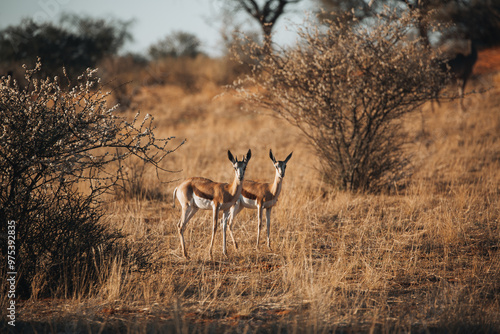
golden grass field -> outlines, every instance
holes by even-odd
[[[158,137],[175,136],[172,147],[184,139],[186,143],[168,157],[165,167],[179,172],[158,174],[147,168],[137,180],[143,193],[139,198],[110,199],[107,224],[120,229],[133,249],[142,250],[151,261],[149,268],[139,270],[123,256],[108,264],[102,279],[90,297],[75,296],[67,299],[33,299],[23,302],[18,314],[21,328],[36,333],[82,332],[214,333],[227,332],[319,333],[328,332],[500,332],[500,74],[478,76],[467,89],[480,91],[465,98],[466,112],[460,111],[459,101],[424,106],[422,113],[415,113],[405,121],[411,145],[406,148],[413,154],[413,173],[405,180],[406,186],[376,194],[340,192],[322,182],[314,152],[295,128],[281,120],[261,113],[242,111],[240,102],[215,84],[207,83],[193,93],[172,85],[144,86],[133,99],[132,107],[155,116]],[[293,151],[277,206],[273,210],[271,232],[272,252],[265,245],[265,223],[262,230],[259,248],[255,248],[257,223],[255,211],[245,210],[237,216],[234,230],[239,246],[238,252],[228,241],[229,258],[223,257],[221,228],[217,230],[213,261],[207,255],[212,225],[210,211],[201,211],[190,221],[185,234],[190,260],[182,258],[176,227],[181,206],[172,207],[172,191],[184,178],[202,176],[221,182],[231,182],[235,174],[227,157],[228,148],[240,158],[250,148],[252,152],[245,179],[273,181],[274,169],[268,155],[270,148],[280,161]],[[140,171],[141,165],[130,163],[129,172]],[[135,111],[126,111],[127,118]]]

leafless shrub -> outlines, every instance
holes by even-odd
[[[116,248],[120,234],[102,226],[101,196],[120,180],[121,170],[115,166],[132,155],[161,170],[160,162],[173,151],[166,149],[170,139],[157,139],[153,131],[152,118],[148,115],[141,121],[137,114],[133,121],[129,122],[114,115],[113,109],[106,108],[106,95],[94,86],[100,81],[93,77],[95,71],[89,69],[79,78],[77,84],[65,90],[61,89],[58,78],[41,80],[33,79],[42,66],[39,62],[33,70],[26,70],[27,88],[21,89],[7,77],[0,80],[0,207],[1,234],[7,234],[7,221],[16,220],[16,261],[20,275],[18,293],[29,297],[33,277],[43,268],[47,289],[64,286],[64,296],[78,288],[80,292],[87,292],[93,279],[99,276],[99,260],[112,255],[111,249]],[[77,287],[74,277],[80,277],[79,282],[85,282],[84,287]]]
[[[361,190],[376,190],[398,179],[407,163],[407,157],[401,152],[406,139],[400,128],[402,116],[414,111],[427,101],[435,97],[448,78],[436,67],[439,62],[436,54],[424,46],[419,39],[408,38],[414,26],[413,13],[398,18],[390,13],[383,13],[370,27],[354,22],[345,23],[330,20],[328,29],[324,31],[317,27],[307,27],[298,33],[302,42],[294,48],[266,56],[254,68],[251,76],[235,84],[236,89],[249,102],[268,109],[300,128],[316,149],[326,180],[342,189]]]
[[[142,160],[130,159],[128,163],[124,163],[120,168],[120,181],[115,185],[114,194],[117,199],[135,199],[158,200],[164,200],[164,195],[159,183],[157,182],[153,185],[149,184],[146,179],[146,176],[150,170],[148,169],[149,165],[148,163]]]

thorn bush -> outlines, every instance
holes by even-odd
[[[7,234],[7,221],[16,221],[16,263],[19,275],[17,292],[24,297],[30,297],[34,277],[43,273],[45,290],[40,293],[59,293],[68,294],[89,292],[91,282],[100,275],[98,262],[112,256],[111,249],[117,249],[120,233],[109,229],[103,223],[102,196],[120,180],[122,161],[134,155],[161,170],[160,162],[174,150],[166,149],[171,138],[161,139],[155,138],[151,115],[147,115],[140,121],[138,113],[132,122],[114,115],[114,108],[106,108],[107,94],[100,92],[98,79],[94,77],[95,70],[89,69],[78,78],[76,84],[62,90],[59,78],[35,79],[42,66],[39,61],[34,69],[26,70],[27,86],[22,89],[9,77],[1,77],[0,83],[0,223],[2,236]],[[2,247],[2,260],[5,264],[6,248]],[[82,286],[76,286],[77,282],[87,282]]]
[[[294,47],[263,56],[250,75],[234,84],[237,91],[250,105],[262,107],[282,117],[300,129],[316,150],[325,179],[330,183],[342,189],[377,191],[399,179],[407,170],[409,158],[402,153],[406,137],[401,131],[401,123],[403,116],[418,109],[426,102],[436,97],[448,80],[447,75],[438,69],[439,55],[424,45],[420,39],[410,37],[415,25],[415,14],[410,13],[399,17],[390,12],[384,12],[368,26],[356,22],[354,18],[349,22],[327,21],[328,27],[307,26],[299,31],[299,43]],[[254,44],[253,49],[262,48]],[[264,54],[253,50],[253,54]]]

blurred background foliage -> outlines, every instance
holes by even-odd
[[[179,75],[170,72],[179,72],[175,61],[169,61],[168,66],[156,66],[166,59],[176,59],[179,64],[186,58],[209,57],[202,52],[203,41],[193,34],[182,30],[173,31],[157,42],[152,44],[144,54],[132,54],[124,51],[124,45],[133,39],[131,28],[133,21],[105,18],[97,18],[66,13],[53,22],[35,22],[30,19],[25,19],[17,25],[7,27],[0,31],[0,75],[10,74],[22,84],[23,72],[20,65],[27,64],[29,68],[35,65],[38,56],[44,65],[40,77],[61,75],[63,66],[71,80],[88,68],[99,67],[104,81],[114,81],[110,88],[122,96],[124,90],[131,94],[137,86],[168,82],[177,84]],[[411,11],[419,14],[422,19],[415,22],[416,34],[436,46],[458,39],[473,40],[479,49],[500,44],[500,2],[487,0],[356,0],[314,0],[309,3],[309,11],[320,14],[319,19],[332,18],[369,25],[373,23],[374,17],[388,7],[403,12]],[[233,81],[245,69],[229,60],[229,55],[234,47],[245,43],[238,37],[243,34],[277,49],[274,37],[276,22],[291,15],[305,15],[296,12],[296,5],[305,0],[233,0],[221,3],[219,20],[223,25],[220,34],[221,44],[227,50],[221,57],[227,66],[224,83]],[[237,23],[242,16],[257,24],[244,31],[243,24]],[[439,23],[443,25],[438,34],[433,29]],[[121,97],[116,102],[127,104]],[[180,67],[189,72],[189,67]],[[132,83],[128,88],[120,87]],[[186,73],[187,78],[193,73]]]

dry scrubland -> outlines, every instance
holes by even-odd
[[[170,156],[166,167],[181,172],[157,176],[153,171],[132,162],[129,166],[130,176],[135,172],[137,198],[126,196],[112,199],[108,207],[109,223],[127,233],[126,242],[142,252],[149,265],[140,268],[123,256],[108,264],[93,296],[60,300],[36,299],[23,302],[18,314],[19,326],[39,332],[77,331],[82,332],[221,332],[225,330],[237,332],[329,332],[333,331],[472,332],[500,332],[500,74],[478,77],[473,84],[476,88],[493,87],[465,99],[467,111],[462,113],[457,102],[424,107],[423,112],[414,114],[406,121],[414,168],[404,188],[388,189],[384,194],[358,194],[335,191],[322,183],[315,156],[296,129],[278,119],[261,114],[241,111],[239,101],[227,94],[213,99],[224,90],[213,84],[206,84],[194,93],[167,84],[140,89],[131,105],[156,116],[158,135],[187,139],[186,144]],[[183,260],[175,225],[180,215],[180,207],[172,208],[172,191],[181,180],[190,176],[203,176],[219,181],[230,182],[234,174],[226,154],[227,148],[240,157],[250,148],[253,154],[245,178],[273,181],[274,169],[268,156],[270,147],[280,161],[293,151],[278,204],[273,211],[271,234],[273,250],[268,250],[262,237],[259,249],[255,250],[256,212],[245,210],[238,216],[234,231],[240,247],[237,252],[229,242],[229,259],[222,255],[220,227],[217,231],[213,262],[207,255],[211,231],[211,212],[201,211],[190,221],[185,236],[191,260]]]

